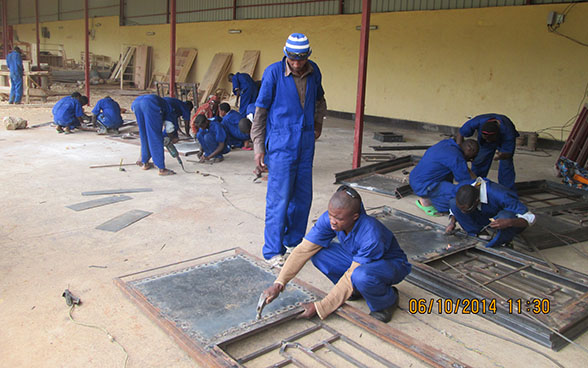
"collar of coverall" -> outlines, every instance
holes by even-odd
[[[299,77],[302,78],[312,73],[314,69],[313,68],[312,66],[308,61],[305,65],[305,70],[301,76]],[[284,59],[283,57],[286,66],[284,76],[288,77],[291,73],[292,75],[292,69],[291,69],[286,57],[284,55]]]

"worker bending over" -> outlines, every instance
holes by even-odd
[[[162,98],[156,95],[143,95],[136,98],[132,104],[131,109],[135,114],[140,135],[141,147],[141,159],[136,163],[145,170],[152,168],[154,163],[159,170],[159,175],[164,176],[176,174],[175,172],[166,168],[164,158],[164,137],[169,137],[172,143],[178,142],[178,128],[177,121],[174,125],[175,116],[170,105]],[[153,164],[149,161],[153,157]]]
[[[163,97],[170,106],[172,110],[172,115],[176,118],[173,122],[175,125],[189,127],[191,114],[193,107],[193,103],[190,101],[183,101],[176,98],[168,97]],[[185,124],[180,124],[180,118],[182,118]],[[185,131],[189,134],[188,130]]]
[[[83,106],[88,104],[88,98],[75,91],[74,93],[59,100],[53,107],[52,112],[54,118],[54,122],[57,126],[56,131],[59,133],[71,134],[73,129],[74,129],[82,124],[84,115]]]
[[[535,217],[519,199],[516,193],[501,185],[482,178],[478,178],[472,183],[462,184],[457,191],[456,197],[450,203],[451,210],[449,223],[446,229],[446,233],[454,233],[456,220],[469,235],[490,238],[489,233],[484,231],[488,228],[498,231],[488,243],[486,247],[500,246],[509,243],[515,235],[521,232],[527,227],[533,225],[535,221]]]
[[[254,103],[257,98],[259,91],[259,89],[257,85],[250,75],[246,73],[235,73],[237,74],[230,73],[228,76],[228,80],[232,83],[233,93],[238,96],[239,102],[239,112],[241,115],[245,115],[248,104]]]
[[[516,145],[516,138],[519,134],[511,120],[506,115],[492,114],[483,114],[475,117],[467,121],[459,130],[456,140],[459,144],[463,141],[464,137],[472,136],[477,129],[478,135],[477,139],[480,146],[479,154],[472,164],[472,171],[479,177],[487,177],[489,171],[493,160],[499,160],[498,178],[498,182],[511,190],[515,190],[515,170],[513,160],[514,153]]]
[[[91,120],[92,126],[98,125],[98,134],[105,134],[111,132],[118,133],[118,129],[123,125],[123,121],[119,104],[109,96],[106,97],[98,101],[92,111],[92,116]]]
[[[475,176],[468,167],[467,162],[472,160],[478,154],[478,143],[474,140],[467,140],[458,145],[453,139],[447,139],[439,142],[427,150],[422,158],[410,174],[409,183],[415,194],[420,197],[416,202],[417,206],[430,216],[436,216],[440,212],[449,212],[449,202],[455,195],[456,186],[452,183],[455,181],[460,182],[473,179]]]
[[[215,163],[223,161],[223,154],[230,152],[230,147],[226,144],[227,136],[224,129],[218,121],[217,123],[216,118],[208,119],[203,115],[198,115],[195,120],[195,123],[198,127],[197,139],[200,144],[202,149],[202,153],[200,157],[200,162],[210,161],[210,163]]]
[[[274,284],[264,291],[268,303],[277,298],[291,279],[295,277],[308,260],[335,284],[326,297],[320,301],[303,305],[305,310],[301,317],[309,318],[317,314],[323,320],[350,298],[354,300],[364,297],[373,317],[385,323],[390,321],[393,311],[398,305],[399,294],[397,289],[392,285],[400,283],[411,271],[411,265],[392,232],[375,218],[367,215],[363,207],[360,195],[352,188],[342,185],[331,198],[328,205],[328,211],[322,214],[314,226],[287,259]],[[337,236],[338,242],[331,241]]]
[[[249,134],[245,134],[240,131],[239,124],[242,116],[239,112],[232,110],[228,103],[221,103],[219,106],[219,115],[222,119],[222,125],[227,134],[227,144],[232,148],[236,147],[239,148],[244,148],[250,150],[251,143]]]
[[[21,102],[23,91],[23,73],[24,71],[22,57],[20,48],[16,46],[7,56],[6,59],[7,66],[9,70],[10,83],[9,104],[21,104]]]

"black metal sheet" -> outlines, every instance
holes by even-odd
[[[96,227],[96,229],[113,232],[116,232],[152,214],[152,212],[145,211],[141,210],[131,210],[104,223]]]
[[[411,188],[410,186],[398,179],[379,174],[372,174],[353,180],[354,178],[341,181],[341,184],[346,184],[354,188],[366,190],[399,198],[406,194],[405,187]]]
[[[121,195],[123,196],[117,196],[105,197],[94,200],[79,203],[70,205],[66,207],[71,209],[75,211],[81,211],[110,204],[116,203],[132,199],[132,197]]]
[[[374,139],[378,140],[382,142],[403,142],[404,140],[402,135],[397,134],[393,132],[374,132]]]
[[[82,192],[81,194],[84,196],[100,195],[115,194],[133,193],[142,192],[150,192],[154,190],[151,188],[131,188],[129,189],[116,189],[106,190],[94,191]]]
[[[387,161],[364,166],[354,169],[344,171],[335,174],[335,183],[340,183],[345,180],[356,180],[362,176],[371,175],[375,173],[383,174],[389,172],[411,166],[417,163],[420,157],[412,155],[408,155]]]
[[[301,310],[300,304],[316,300],[312,293],[293,283],[289,284],[279,298],[264,308],[261,320],[256,320],[256,307],[260,293],[274,282],[276,275],[266,268],[262,267],[243,255],[236,255],[213,262],[130,282],[129,285],[142,294],[148,302],[158,309],[163,317],[171,321],[186,335],[206,345],[217,345],[238,337],[252,329],[257,329],[274,322],[288,314],[296,313]]]

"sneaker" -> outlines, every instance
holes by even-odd
[[[270,265],[270,268],[279,267],[281,268],[284,264],[286,260],[287,256],[279,254],[265,261]]]
[[[64,131],[62,127],[58,125],[56,128],[57,133],[63,133]]]
[[[382,322],[387,323],[391,320],[392,316],[393,313],[398,306],[399,300],[399,295],[398,291],[396,287],[392,287],[392,288],[396,295],[396,299],[395,303],[391,306],[387,308],[383,309],[379,311],[373,311],[369,313],[369,315]]]
[[[224,159],[223,157],[216,157],[210,160],[211,164],[218,163],[222,162]]]
[[[99,135],[103,135],[107,134],[107,130],[106,128],[101,126],[101,127],[98,128],[97,133]]]
[[[346,300],[350,301],[354,301],[358,300],[363,299],[363,297],[361,293],[356,289],[354,288],[352,293],[351,296]]]

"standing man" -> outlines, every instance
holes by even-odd
[[[516,139],[519,135],[513,123],[507,116],[492,113],[477,116],[469,120],[460,128],[456,138],[458,144],[462,142],[465,137],[472,136],[477,129],[478,135],[477,139],[480,146],[480,150],[478,155],[472,164],[472,171],[479,177],[487,177],[489,171],[493,160],[499,160],[498,182],[511,190],[515,190],[515,170],[513,161],[513,157],[516,145]]]
[[[11,87],[9,97],[9,104],[21,104],[21,100],[23,92],[23,64],[22,59],[21,52],[20,48],[16,46],[13,51],[8,54],[6,58],[7,65],[10,72],[10,81]]]
[[[244,116],[248,105],[255,102],[259,92],[257,85],[250,75],[246,73],[235,73],[237,74],[230,73],[228,77],[230,83],[231,81],[233,89],[233,93],[238,96],[239,100],[239,113]]]
[[[264,291],[267,302],[271,302],[282,292],[289,281],[296,276],[308,260],[333,282],[334,286],[325,298],[318,302],[303,305],[305,311],[301,317],[311,318],[316,312],[322,320],[338,308],[347,300],[365,299],[370,310],[371,316],[385,323],[390,321],[393,311],[398,305],[399,292],[393,285],[402,281],[411,272],[411,265],[392,232],[375,218],[366,214],[359,194],[353,189],[344,185],[339,188],[329,201],[328,210],[320,216],[316,223],[299,246],[294,249],[273,285]],[[338,242],[331,241],[337,236]]]
[[[98,134],[102,135],[111,131],[118,134],[118,128],[122,126],[123,121],[119,104],[109,96],[107,96],[98,101],[92,111],[92,116],[91,120],[92,126],[98,125]]]
[[[174,117],[170,105],[162,98],[156,95],[143,95],[136,98],[132,104],[131,109],[135,114],[140,135],[141,147],[141,160],[136,163],[146,171],[154,166],[149,159],[153,158],[153,162],[159,170],[159,175],[162,176],[172,175],[176,172],[165,168],[164,155],[164,136],[169,136],[173,144],[178,142],[178,125],[173,123]]]
[[[326,104],[320,71],[317,64],[307,59],[311,53],[309,42],[305,34],[295,33],[289,36],[283,49],[285,56],[282,60],[272,64],[265,69],[262,80],[262,85],[256,103],[256,108],[251,134],[254,146],[256,169],[262,173],[266,160],[270,169],[267,187],[263,257],[272,264],[282,265],[285,260],[286,247],[293,247],[300,243],[305,233],[312,200],[312,168],[314,155],[315,141],[321,135],[323,119],[326,114]]]

